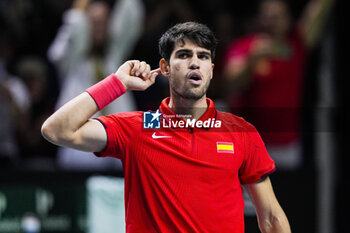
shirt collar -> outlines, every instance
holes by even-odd
[[[162,117],[167,120],[167,119],[171,118],[172,121],[185,120],[181,117],[182,116],[177,114],[169,107],[170,97],[167,97],[162,101],[160,106],[159,109],[162,114]],[[213,119],[213,117],[216,121],[217,113],[214,103],[211,99],[207,98],[206,99],[208,106],[207,110],[204,113],[198,120],[204,121],[209,119]]]

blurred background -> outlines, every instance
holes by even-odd
[[[207,24],[215,33],[219,42],[216,54],[214,76],[208,95],[220,109],[242,116],[256,126],[277,166],[277,170],[271,177],[276,194],[289,219],[293,232],[343,233],[348,231],[346,220],[349,204],[349,185],[345,178],[347,159],[345,147],[347,138],[345,132],[349,125],[346,120],[345,103],[345,85],[347,46],[349,40],[344,2],[339,0],[255,0],[251,1],[191,0],[0,0],[0,233],[23,232],[124,232],[123,173],[120,161],[113,159],[98,159],[91,154],[54,146],[43,139],[40,133],[40,128],[44,120],[60,106],[92,85],[112,73],[127,59],[145,60],[153,69],[159,65],[158,39],[165,30],[178,22],[195,21]],[[145,92],[129,92],[100,113],[107,114],[126,111],[156,109],[162,99],[168,95],[168,84],[166,78],[158,77],[156,83]],[[251,203],[246,199],[246,233],[259,232]]]

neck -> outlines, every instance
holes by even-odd
[[[204,113],[207,110],[208,106],[205,95],[201,98],[197,100],[189,99],[182,98],[177,96],[171,95],[170,98],[169,107],[177,114],[185,116],[184,118],[199,119]]]

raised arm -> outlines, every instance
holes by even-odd
[[[63,22],[59,29],[55,38],[51,44],[48,50],[48,57],[51,62],[58,66],[59,70],[61,73],[60,77],[65,77],[63,74],[68,71],[70,67],[74,67],[79,60],[88,52],[89,46],[89,32],[88,19],[85,11],[90,1],[91,0],[73,0],[72,7],[64,12],[62,21]]]
[[[255,207],[257,214],[259,227],[262,233],[290,233],[291,231],[288,220],[285,214],[277,200],[275,195],[269,178],[267,177],[261,181],[251,184],[244,185],[244,187],[247,191]]]
[[[90,119],[96,112],[104,107],[100,104],[102,100],[106,105],[114,100],[109,94],[114,91],[107,88],[114,87],[117,89],[130,90],[145,90],[154,83],[156,76],[160,73],[159,69],[151,71],[149,65],[144,62],[134,60],[125,62],[117,71],[114,76],[112,75],[92,87],[97,91],[84,92],[64,105],[59,109],[45,121],[42,127],[42,135],[49,141],[57,145],[85,151],[97,152],[102,150],[105,146],[107,142],[107,138],[105,130],[101,123],[96,120]],[[103,100],[107,98],[108,102]]]
[[[107,66],[107,70],[112,71],[114,70],[115,66],[119,66],[123,61],[129,57],[133,50],[138,40],[142,34],[143,28],[143,24],[145,20],[145,13],[144,4],[142,0],[118,0],[115,4],[111,12],[109,27],[109,36],[107,54],[107,59],[104,61],[108,62]]]
[[[332,7],[334,0],[310,0],[306,6],[299,20],[298,25],[304,38],[305,42],[308,47],[312,47],[317,41],[324,25],[327,17]]]

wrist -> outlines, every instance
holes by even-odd
[[[129,90],[127,84],[127,80],[125,78],[124,79],[122,75],[117,75],[117,73],[115,73],[110,75],[113,75],[116,79],[120,80],[119,81],[123,86],[126,91]]]
[[[112,74],[107,77],[106,78],[87,89],[86,90],[87,93],[93,98],[97,105],[99,110],[103,109],[106,106],[125,93],[126,91],[125,85],[121,82],[115,74]]]

